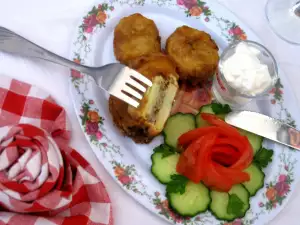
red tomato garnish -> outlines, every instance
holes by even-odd
[[[215,145],[212,149],[212,160],[217,163],[227,167],[237,162],[237,161],[240,157],[240,152],[238,151],[233,147],[229,145]]]
[[[216,166],[217,164],[214,163],[210,160],[207,165],[207,174],[203,180],[204,184],[205,184],[214,190],[228,192],[231,188],[233,184],[232,180],[220,172]]]
[[[235,135],[240,136],[240,134],[237,129],[231,126],[215,115],[206,113],[201,113],[201,117],[205,120],[212,125],[218,126],[219,127],[223,127],[227,129],[231,134],[231,135]]]
[[[181,135],[178,140],[178,145],[183,146],[185,146],[189,144],[193,141],[200,137],[209,133],[215,133],[219,130],[218,129],[217,127],[210,126],[212,127],[209,127],[197,128]]]
[[[242,170],[246,169],[251,163],[253,158],[253,152],[248,139],[240,134],[237,129],[229,125],[214,115],[205,113],[201,114],[202,118],[212,125],[208,127],[198,128],[190,131],[180,136],[178,140],[179,146],[185,149],[181,155],[176,169],[178,173],[184,175],[192,181],[196,183],[202,182],[213,190],[224,191],[229,191],[233,185],[247,181],[250,179],[249,175]]]

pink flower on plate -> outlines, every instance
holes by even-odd
[[[276,100],[274,99],[272,99],[271,102],[271,104],[276,104]]]
[[[184,0],[177,0],[177,4],[179,5],[183,5],[184,4]]]
[[[156,191],[155,194],[156,197],[159,197],[160,195],[160,193]]]
[[[287,176],[283,174],[281,174],[278,179],[279,182],[285,182],[287,180]]]
[[[209,22],[211,20],[207,17],[203,20],[205,20],[205,22]]]
[[[98,123],[99,122],[95,122],[87,121],[86,124],[86,133],[89,135],[96,135],[98,131],[99,128]]]
[[[74,78],[78,78],[78,79],[83,77],[83,76],[79,71],[71,69],[71,76]]]
[[[97,25],[98,21],[97,23],[97,18],[95,14],[91,15],[88,17],[84,19],[84,26],[85,24],[84,28],[85,27],[84,31],[87,33],[89,33],[93,32],[93,28]]]
[[[130,183],[131,182],[131,178],[129,176],[125,175],[122,175],[118,177],[119,181],[123,184],[125,185]]]
[[[259,204],[259,207],[263,207],[264,205],[261,201]]]
[[[276,88],[272,88],[269,92],[270,94],[274,94],[276,90]]]
[[[182,5],[184,5],[187,9],[191,9],[193,7],[198,5],[197,2],[197,0],[177,0],[177,4]]]
[[[88,17],[84,19],[84,24],[90,27],[94,27],[97,23],[96,15],[94,14],[93,14]]]
[[[232,28],[228,30],[229,35],[234,35],[234,33],[233,28]]]
[[[99,140],[101,140],[101,139],[103,136],[102,132],[100,131],[99,130],[96,134],[96,138]]]
[[[84,31],[87,33],[92,33],[93,31],[93,27],[86,27]]]
[[[276,184],[275,187],[276,190],[278,194],[278,196],[282,197],[290,190],[290,186],[286,183],[284,182],[280,182]]]
[[[92,104],[90,105],[94,104],[94,100],[89,100],[89,104]]]
[[[242,221],[240,219],[236,219],[236,220],[232,222],[232,225],[242,225]]]
[[[242,29],[241,28],[237,26],[237,28],[236,26],[233,30],[233,33],[236,35],[242,35],[243,33]]]

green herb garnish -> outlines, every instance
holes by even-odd
[[[176,153],[176,150],[173,148],[165,144],[162,144],[154,148],[154,152],[161,153],[162,153],[162,158],[164,158]]]
[[[243,210],[244,204],[240,198],[235,194],[229,194],[229,199],[227,209],[227,213],[232,214],[239,217],[243,216]]]
[[[188,179],[182,175],[174,174],[175,175],[171,175],[171,180],[167,185],[167,192],[170,193],[177,193],[179,192],[181,194],[185,193],[185,189],[188,182]]]
[[[212,102],[211,107],[213,111],[216,115],[222,114],[226,114],[231,112],[232,111],[229,105],[227,104],[223,105],[219,103],[213,103]]]
[[[273,151],[274,150],[267,149],[263,147],[256,153],[256,154],[253,161],[261,168],[263,168],[267,167],[270,162],[272,161]]]

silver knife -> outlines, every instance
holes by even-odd
[[[278,120],[259,113],[248,111],[235,111],[230,113],[225,117],[225,121],[229,124],[236,127],[240,128],[258,135],[279,143],[296,149],[300,151],[300,132],[291,126],[282,122]]]

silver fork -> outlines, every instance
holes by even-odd
[[[5,28],[0,27],[0,51],[46,60],[76,70],[93,77],[97,85],[112,95],[122,100],[135,107],[139,106],[139,100],[143,98],[143,93],[146,92],[147,88],[152,86],[152,82],[147,78],[136,71],[122,64],[116,63],[108,64],[101,67],[93,67],[81,65],[53,53],[37,45],[15,33]]]

